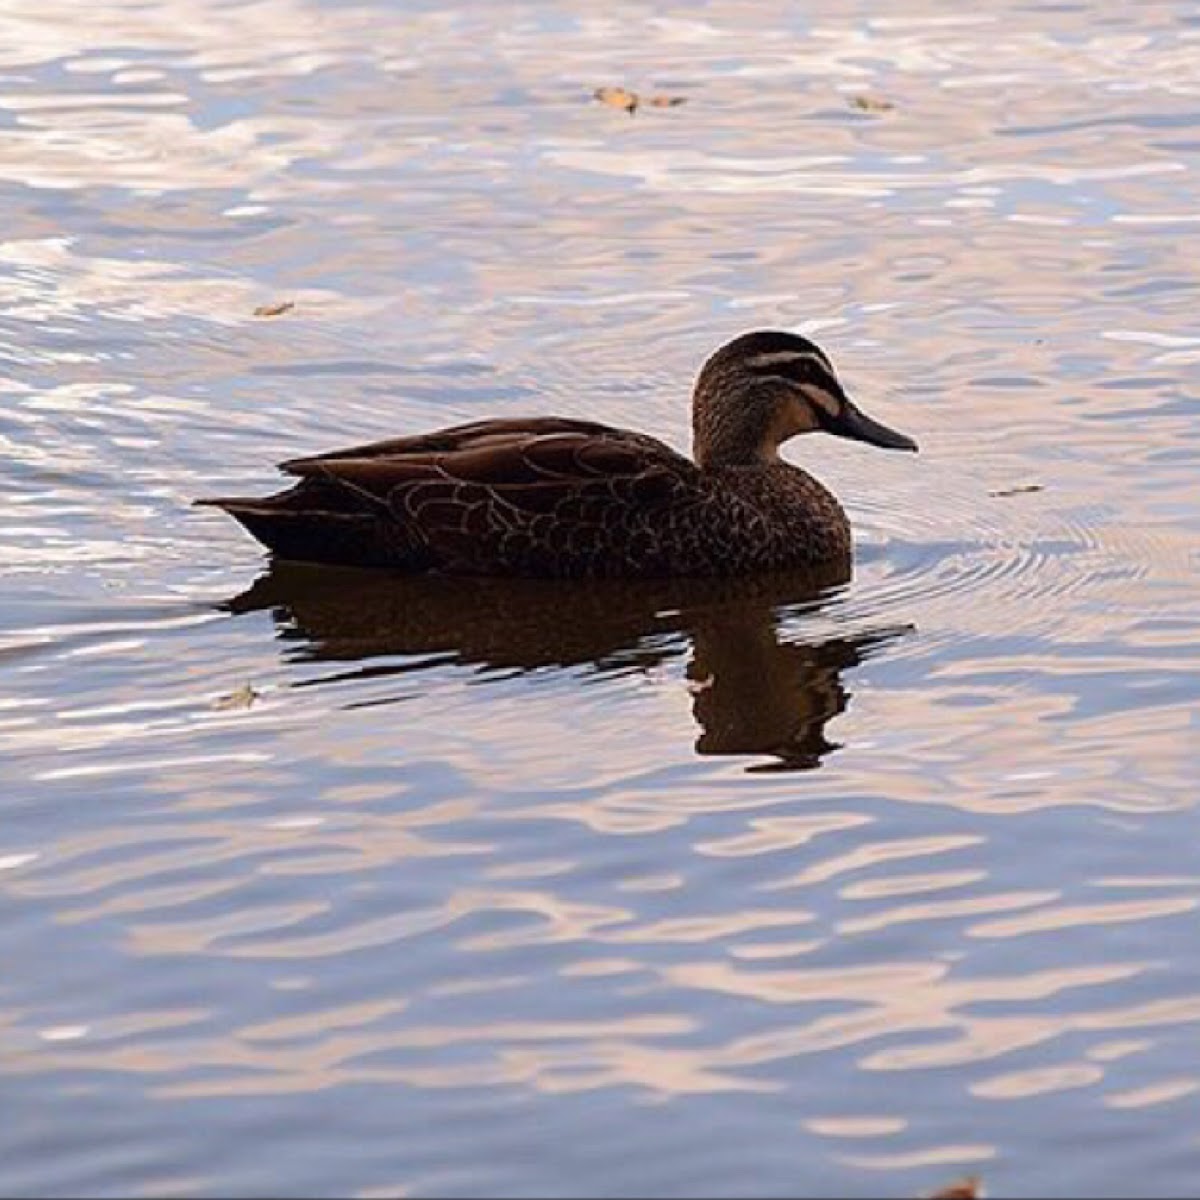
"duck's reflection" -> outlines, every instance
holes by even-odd
[[[790,618],[820,611],[845,580],[844,574],[771,576],[744,580],[601,581],[575,582],[411,576],[276,562],[245,592],[226,605],[234,613],[271,609],[284,639],[303,641],[302,656],[311,660],[353,662],[388,659],[356,668],[354,674],[374,676],[409,673],[436,665],[456,664],[486,671],[525,671],[553,667],[587,666],[595,671],[650,670],[692,650],[686,669],[700,735],[694,747],[701,755],[767,755],[770,761],[750,769],[811,769],[840,744],[826,739],[825,724],[845,709],[849,698],[841,678],[844,669],[858,665],[877,646],[911,629],[901,626],[803,640],[805,621]]]

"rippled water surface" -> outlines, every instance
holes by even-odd
[[[1191,3],[1019,3],[813,4],[339,3],[334,0],[45,0],[0,8],[0,354],[0,752],[1,1192],[40,1194],[913,1195],[973,1171],[997,1194],[1186,1195],[1200,1177],[1199,775],[1200,747],[1200,256],[1200,22]],[[867,411],[920,439],[918,458],[813,436],[787,450],[840,493],[859,533],[854,581],[817,594],[795,582],[597,588],[398,579],[277,564],[196,495],[270,489],[274,462],[299,453],[485,415],[552,411],[632,425],[684,445],[694,370],[725,337],[761,325],[815,334]],[[687,99],[628,115],[591,99],[608,83]]]

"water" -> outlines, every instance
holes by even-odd
[[[1200,27],[1188,3],[915,5],[701,5],[220,3],[48,0],[0,12],[1,353],[0,750],[3,759],[0,1193],[8,1194],[913,1195],[977,1171],[995,1194],[1188,1195],[1200,1170],[1196,795],[1200,687],[1197,182]],[[843,497],[859,535],[856,577],[846,588],[452,586],[268,566],[256,545],[193,496],[270,489],[280,458],[489,414],[556,412],[632,425],[684,445],[689,383],[707,352],[736,331],[775,324],[815,334],[868,412],[920,439],[917,459],[813,436],[789,449]],[[684,106],[625,114],[589,98],[609,83],[687,97]],[[296,309],[272,320],[252,309],[287,299]]]

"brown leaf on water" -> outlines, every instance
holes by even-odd
[[[249,709],[260,696],[249,682],[234,691],[219,698],[213,702],[212,708],[219,711],[228,711]]]
[[[979,1176],[964,1176],[943,1188],[929,1195],[927,1200],[979,1200],[983,1195],[982,1182]]]
[[[633,115],[639,107],[672,108],[686,103],[686,97],[663,94],[656,94],[643,99],[639,94],[620,87],[600,87],[593,94],[595,99],[609,106],[623,110]]]
[[[1022,494],[1039,492],[1044,490],[1043,485],[1034,483],[1032,484],[1018,485],[1007,488],[990,491],[988,495],[995,498],[1010,497]]]
[[[876,113],[894,111],[895,105],[891,102],[882,98],[864,94],[852,96],[849,102],[851,106],[865,112],[872,112]]]
[[[257,306],[252,313],[256,317],[276,317],[293,310],[296,306],[294,301],[288,300]]]
[[[638,95],[623,88],[606,86],[598,88],[593,94],[595,99],[607,105],[626,111],[632,115],[639,106],[640,100]]]

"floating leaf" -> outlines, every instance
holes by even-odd
[[[686,103],[686,97],[666,94],[656,94],[643,99],[639,94],[620,87],[600,87],[593,94],[595,99],[612,107],[620,109],[633,115],[639,107],[672,108]]]
[[[1045,490],[1042,484],[1033,484],[1017,485],[1009,488],[994,490],[988,493],[992,497],[1009,497],[1022,494],[1039,492]]]
[[[928,1200],[978,1200],[983,1195],[982,1182],[978,1176],[966,1176],[929,1195]]]
[[[214,701],[212,707],[217,710],[241,710],[250,708],[260,696],[251,684],[247,683],[230,693],[221,697]]]
[[[276,317],[284,314],[294,309],[296,305],[294,301],[287,300],[265,305],[261,305],[255,308],[253,314],[256,317]]]
[[[602,103],[628,112],[632,115],[636,110],[640,102],[638,95],[619,87],[599,87],[594,93],[594,98]]]
[[[851,106],[865,112],[885,112],[894,110],[895,104],[883,98],[862,94],[849,98]]]

